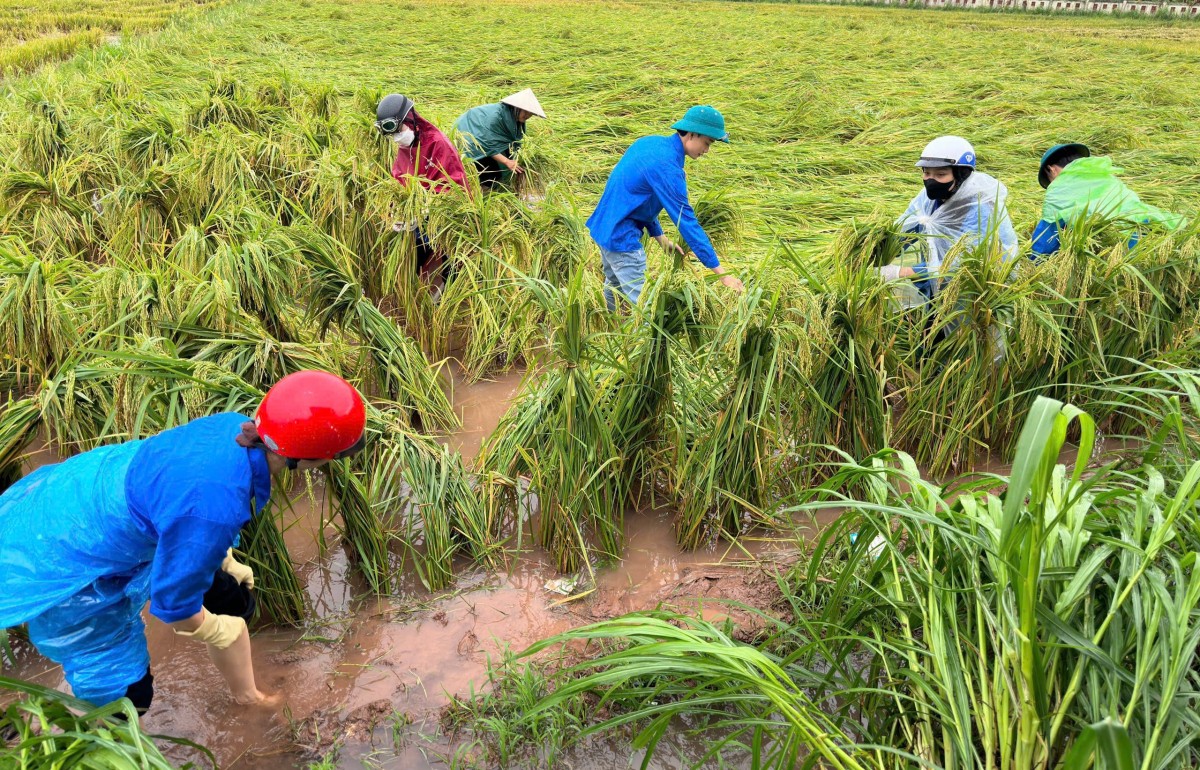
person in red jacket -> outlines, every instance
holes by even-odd
[[[391,175],[404,186],[414,179],[427,189],[439,193],[452,189],[453,184],[467,189],[464,166],[456,148],[435,125],[418,114],[411,99],[401,94],[390,94],[382,99],[377,108],[376,129],[397,145],[397,154],[392,166]],[[398,230],[411,230],[414,236],[418,269],[422,279],[428,281],[437,274],[444,261],[444,256],[438,252],[416,222],[396,224]]]

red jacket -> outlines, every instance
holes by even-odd
[[[412,146],[399,148],[392,169],[392,176],[402,184],[406,184],[410,176],[418,177],[425,188],[441,193],[448,188],[447,181],[466,188],[465,170],[457,150],[442,132],[430,122],[418,115],[414,108],[411,114],[415,121],[417,137]]]

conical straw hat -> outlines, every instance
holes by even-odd
[[[501,100],[502,103],[521,109],[525,110],[541,118],[547,118],[532,89],[526,89],[510,95]]]

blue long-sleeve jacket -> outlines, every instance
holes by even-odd
[[[1057,252],[1060,247],[1060,231],[1065,224],[1061,222],[1053,222],[1045,220],[1039,220],[1032,235],[1031,258],[1038,259],[1049,256]],[[1134,231],[1126,244],[1129,249],[1133,249],[1139,241],[1140,233]]]
[[[224,413],[196,420],[146,439],[131,463],[126,478],[126,494],[131,514],[141,526],[152,529],[157,541],[151,572],[151,613],[166,623],[196,615],[216,570],[252,514],[260,512],[268,504],[272,482],[264,450],[243,448],[234,441],[247,417],[234,413]]]
[[[684,168],[685,154],[681,139],[677,134],[669,136],[651,136],[638,139],[628,149],[611,173],[595,210],[587,221],[587,226],[595,242],[608,251],[629,252],[639,249],[643,230],[653,237],[661,236],[663,231],[658,221],[658,213],[665,210],[698,260],[710,269],[717,267],[719,262],[711,241],[696,219],[694,210],[689,202]]]
[[[1031,253],[1039,258],[1055,253],[1060,247],[1059,235],[1060,223],[1043,220],[1039,220],[1032,235]]]
[[[140,599],[131,611],[136,615],[149,594],[151,613],[168,623],[195,615],[225,553],[251,515],[268,504],[271,477],[263,450],[242,448],[234,441],[247,417],[230,413],[202,418],[144,440],[97,448],[56,465],[44,466],[11,486],[0,498],[0,628],[26,622],[101,579],[110,578],[128,581],[127,593]]]

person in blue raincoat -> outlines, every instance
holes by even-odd
[[[968,141],[958,136],[942,136],[927,144],[916,164],[921,170],[923,189],[913,198],[907,209],[897,222],[904,232],[922,236],[914,246],[921,250],[921,260],[911,268],[892,264],[879,269],[886,280],[913,279],[925,298],[931,299],[954,266],[947,258],[951,250],[964,241],[973,246],[990,237],[996,237],[1005,259],[1011,259],[1018,251],[1017,236],[1006,207],[1007,187],[993,177],[976,169],[976,153]]]
[[[698,260],[720,277],[722,284],[738,292],[743,289],[742,282],[721,265],[710,238],[697,220],[689,200],[684,165],[686,158],[698,159],[707,153],[715,141],[729,143],[723,115],[711,105],[689,107],[682,119],[673,124],[674,134],[667,136],[646,136],[634,141],[611,172],[600,199],[585,225],[600,249],[605,282],[605,298],[610,311],[616,308],[614,290],[636,305],[643,287],[646,269],[646,255],[641,243],[644,232],[666,251],[682,251],[664,233],[657,217],[665,210]]]
[[[153,680],[141,611],[148,600],[151,615],[170,625],[179,636],[203,642],[238,704],[273,704],[276,699],[261,692],[255,684],[246,619],[253,612],[253,570],[233,559],[231,550],[243,526],[269,503],[272,473],[287,468],[312,468],[362,448],[366,406],[352,385],[329,373],[304,370],[281,379],[265,396],[253,421],[235,412],[200,418],[149,438],[100,447],[30,473],[0,495],[0,629],[27,623],[30,640],[44,656],[60,664],[75,696],[101,706],[125,695],[143,714],[153,698]]]

